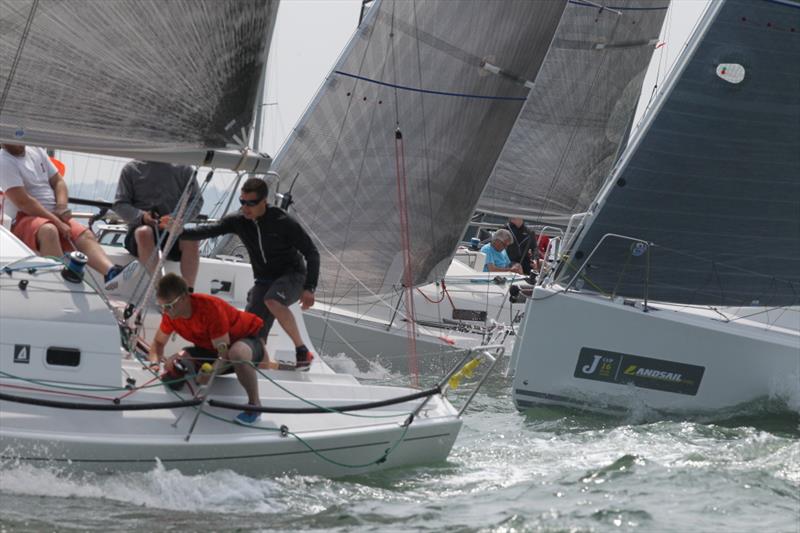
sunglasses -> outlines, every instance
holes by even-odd
[[[184,293],[185,294],[181,294],[174,299],[170,302],[162,304],[158,304],[162,312],[168,312],[172,311],[177,304],[180,299],[186,294]]]
[[[263,197],[256,200],[248,200],[240,198],[239,202],[241,206],[253,207],[257,205],[265,199]]]

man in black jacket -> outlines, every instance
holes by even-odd
[[[320,256],[310,237],[297,221],[280,208],[267,205],[268,188],[266,182],[258,178],[250,178],[242,185],[240,197],[241,213],[229,214],[216,223],[184,231],[180,239],[197,240],[228,234],[236,234],[247,249],[254,275],[255,284],[249,292],[246,310],[261,317],[265,321],[260,335],[265,342],[275,318],[296,345],[297,369],[307,369],[313,357],[303,343],[295,319],[288,306],[299,300],[304,310],[314,305],[314,293],[319,276]]]
[[[537,257],[536,237],[534,232],[525,225],[523,219],[518,217],[511,217],[505,227],[511,233],[513,240],[506,250],[512,262],[518,263],[522,266],[523,272],[527,275],[531,274],[533,264]]]

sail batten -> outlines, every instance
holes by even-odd
[[[598,290],[625,296],[703,305],[797,305],[800,300],[800,109],[800,36],[768,23],[776,19],[791,28],[800,25],[800,3],[754,2],[747,0],[728,0],[713,4],[678,71],[670,81],[600,197],[598,207],[571,251],[571,272],[583,265],[585,278]],[[602,240],[606,234],[624,234],[654,244],[648,248],[613,239]],[[740,65],[743,76],[732,81],[719,74],[730,65]],[[701,118],[694,114],[698,109],[705,111]],[[573,276],[564,269],[562,279]]]

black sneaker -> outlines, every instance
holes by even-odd
[[[119,265],[113,265],[106,273],[104,277],[105,283],[109,283],[111,280],[117,276],[123,271],[124,267]]]
[[[312,353],[305,347],[296,349],[296,364],[295,369],[299,371],[307,371],[310,367],[312,361],[314,357]]]

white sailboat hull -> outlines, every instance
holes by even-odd
[[[369,371],[375,364],[393,373],[407,374],[412,372],[409,354],[409,339],[407,329],[396,326],[389,326],[387,321],[378,321],[367,318],[357,319],[341,312],[329,311],[322,305],[317,305],[318,309],[312,309],[305,312],[303,316],[309,336],[315,346],[319,346],[326,355],[346,354],[361,371]],[[415,342],[417,357],[417,371],[425,375],[442,375],[451,368],[463,354],[463,349],[481,345],[481,336],[473,335],[463,335],[454,337],[451,332],[443,331],[437,337],[435,333],[418,332]]]
[[[179,391],[172,390],[121,348],[119,325],[103,301],[87,282],[65,282],[59,262],[24,254],[22,260],[12,253],[8,260],[0,255],[0,265],[7,269],[0,277],[0,462],[21,461],[89,471],[150,470],[158,463],[189,473],[228,469],[248,475],[269,475],[288,473],[340,476],[445,460],[463,423],[455,408],[435,388],[423,394],[417,389],[363,384],[350,375],[335,374],[321,359],[314,359],[308,372],[262,371],[258,381],[261,406],[290,412],[265,412],[256,427],[238,425],[233,421],[246,402],[246,393],[233,374],[217,376],[201,407],[179,404],[193,399],[198,387],[191,376]],[[270,354],[280,359],[294,350],[290,340],[280,328],[274,328],[266,345]],[[212,273],[230,289],[222,292],[230,298],[243,289],[234,274],[250,269],[246,264]],[[0,251],[26,248],[4,228],[0,228]],[[303,337],[307,339],[298,305],[292,306]],[[324,412],[342,406],[349,406],[346,412]],[[228,408],[211,404],[215,401],[234,404]]]
[[[244,427],[231,422],[238,411],[205,406],[188,443],[186,437],[195,414],[195,408],[147,411],[106,412],[64,410],[0,401],[0,447],[2,458],[85,471],[101,472],[150,470],[160,463],[188,474],[228,469],[250,476],[274,475],[288,473],[336,477],[404,466],[439,462],[445,460],[460,429],[461,420],[450,405],[433,397],[406,431],[402,424],[418,400],[403,405],[357,412],[362,418],[340,414],[263,414],[259,427]],[[303,380],[281,379],[281,374],[297,379],[293,372],[271,372],[271,376],[293,391],[315,402],[331,406],[396,396],[401,390],[385,387],[366,387],[338,376],[302,375]],[[242,404],[241,389],[233,376],[222,376],[212,391],[213,398]],[[261,380],[262,404],[285,407],[309,407],[298,400],[277,397],[269,382]],[[160,387],[138,393],[137,403],[175,401],[175,397]],[[147,376],[132,366],[127,371],[145,380]],[[291,434],[282,437],[279,428],[286,425]],[[376,463],[395,445],[384,462]],[[171,425],[186,411],[176,426]],[[387,418],[368,418],[377,415]]]
[[[601,411],[624,411],[645,408],[674,413],[715,411],[763,397],[782,397],[791,403],[800,400],[800,332],[739,321],[725,322],[715,319],[713,313],[654,303],[649,310],[589,294],[566,293],[547,288],[537,288],[526,313],[523,332],[515,346],[512,363],[514,369],[513,396],[516,407],[522,409],[541,403],[560,404]]]
[[[476,270],[456,259],[451,262],[445,281],[446,293],[440,284],[430,284],[413,290],[416,324],[415,339],[418,372],[437,376],[452,366],[458,354],[465,349],[483,345],[506,344],[510,349],[513,339],[511,326],[517,322],[524,309],[524,303],[510,303],[509,294],[511,283],[530,288],[519,276],[507,273],[501,276]],[[397,296],[388,300],[390,306],[374,297],[354,303],[331,305],[319,303],[305,314],[309,335],[316,346],[329,355],[346,354],[363,370],[374,362],[394,372],[405,373],[411,372],[409,360],[409,331],[403,313],[407,307],[401,302],[400,311],[396,313],[397,300]]]

